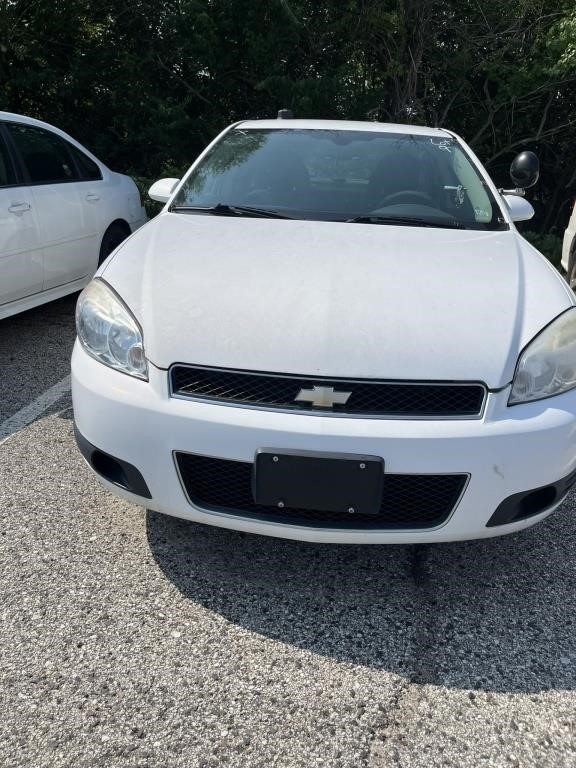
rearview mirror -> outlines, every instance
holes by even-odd
[[[151,199],[161,203],[166,203],[170,198],[173,191],[180,180],[176,178],[164,178],[154,183],[149,189],[148,194]]]
[[[539,176],[539,158],[532,152],[526,151],[517,155],[513,160],[510,167],[510,176],[513,182],[518,189],[524,189],[532,187],[537,183]]]
[[[531,204],[524,198],[520,196],[512,194],[503,194],[502,196],[510,213],[512,221],[517,222],[529,220],[534,216],[535,211]]]

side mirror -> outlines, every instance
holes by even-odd
[[[512,162],[510,168],[510,176],[515,186],[519,189],[526,189],[535,185],[538,181],[540,168],[538,157],[532,152],[526,151],[517,155]]]
[[[164,178],[154,183],[149,189],[148,194],[151,199],[161,203],[166,203],[170,198],[173,191],[180,180],[175,178]]]
[[[531,204],[524,198],[520,196],[512,194],[503,194],[502,197],[509,211],[512,221],[517,222],[529,220],[534,216],[535,211]]]

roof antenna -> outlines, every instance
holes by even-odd
[[[281,120],[284,119],[293,119],[294,117],[293,111],[289,109],[280,109],[277,114],[277,119]]]

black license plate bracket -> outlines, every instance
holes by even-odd
[[[376,516],[380,510],[384,477],[384,462],[381,457],[365,455],[262,448],[256,452],[252,482],[252,490],[255,503],[259,505],[330,512],[336,512]]]

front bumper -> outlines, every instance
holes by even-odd
[[[103,484],[119,495],[154,510],[190,520],[248,532],[309,541],[340,543],[421,543],[481,538],[518,531],[546,517],[559,504],[558,500],[543,512],[514,523],[486,527],[494,512],[509,496],[552,484],[572,474],[576,467],[576,391],[545,401],[507,408],[508,390],[489,395],[482,420],[395,420],[325,417],[318,415],[276,412],[196,402],[169,397],[167,372],[150,365],[150,382],[144,382],[109,369],[88,356],[76,342],[72,362],[72,390],[75,422],[81,435],[96,448],[134,466],[142,474],[152,499],[141,498],[102,479]],[[175,468],[175,451],[251,463],[256,451],[261,447],[383,456],[387,473],[407,474],[460,473],[471,476],[464,493],[448,520],[434,529],[404,530],[372,530],[287,524],[200,509],[188,501]]]

